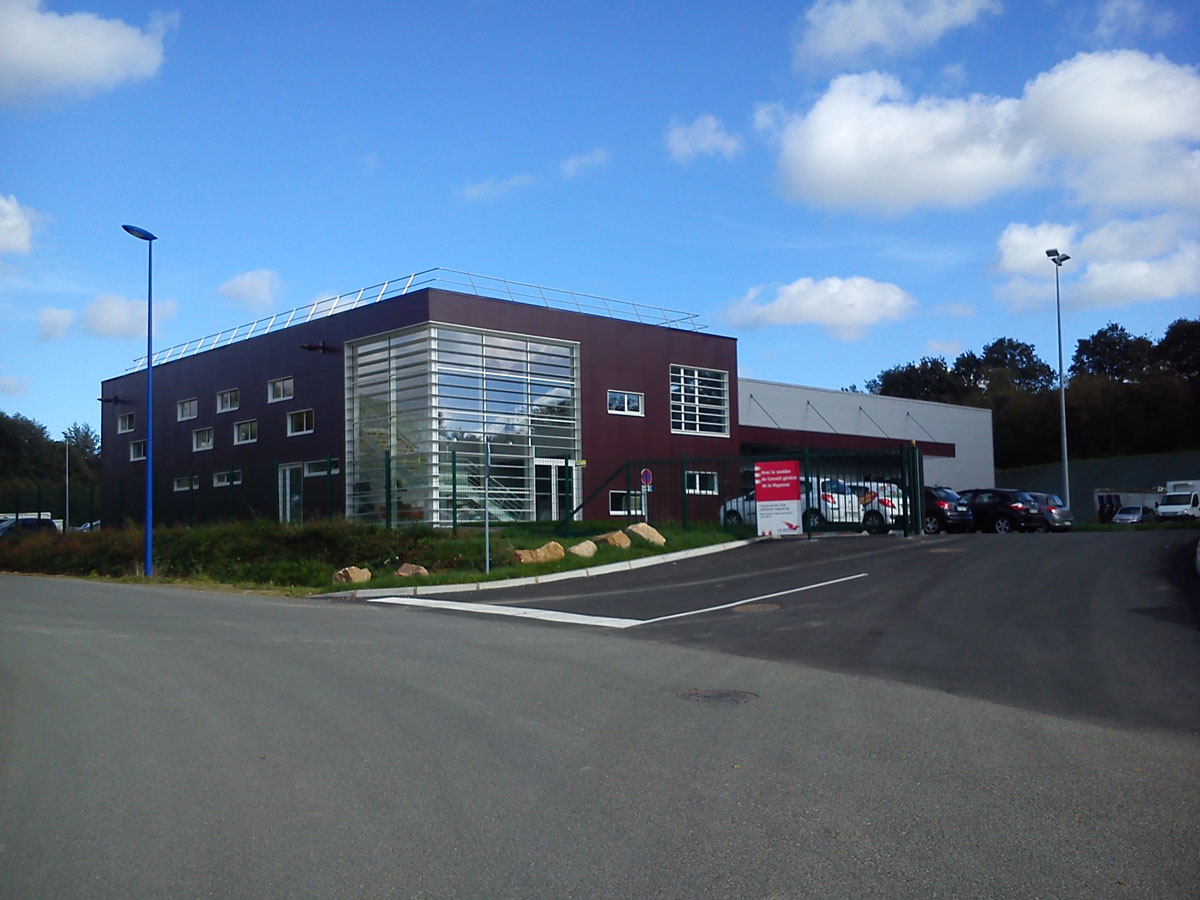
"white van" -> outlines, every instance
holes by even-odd
[[[1166,493],[1157,505],[1156,513],[1158,520],[1193,520],[1200,519],[1200,493],[1194,490]]]

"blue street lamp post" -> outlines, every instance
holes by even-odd
[[[152,332],[152,242],[157,239],[155,235],[137,226],[123,225],[124,230],[135,237],[147,242],[148,252],[147,321],[147,344],[146,367],[147,376],[146,403],[146,471],[145,548],[144,570],[146,578],[153,576],[153,390],[152,371],[153,355]]]
[[[1063,502],[1070,509],[1070,494],[1065,403],[1062,339],[1062,329],[1059,272],[1064,262],[1070,259],[1069,255],[1060,252],[1056,249],[1046,249],[1046,256],[1055,264],[1056,294],[1056,315],[1057,319],[1060,410],[1061,446],[1063,474]]]

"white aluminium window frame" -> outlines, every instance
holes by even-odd
[[[670,429],[672,433],[725,438],[730,436],[730,415],[729,376],[727,371],[689,365],[672,363],[669,367],[670,411]]]
[[[718,495],[718,473],[714,471],[686,470],[685,475],[685,492],[689,495]]]
[[[237,422],[234,425],[234,444],[237,445],[255,443],[258,439],[256,418]]]
[[[193,452],[200,452],[212,450],[214,443],[214,429],[210,425],[209,427],[193,430],[192,435],[192,446]]]
[[[268,403],[283,402],[294,398],[294,376],[286,376],[269,380],[267,390],[267,397]]]
[[[146,440],[139,440],[131,441],[129,447],[129,458],[131,462],[146,460]]]
[[[607,392],[607,410],[609,414],[644,417],[645,411],[644,393],[638,392],[610,389]]]
[[[315,416],[313,407],[288,413],[287,424],[287,437],[310,434],[315,431]]]
[[[177,401],[177,421],[180,422],[196,419],[198,414],[198,398],[194,397]]]
[[[219,414],[238,410],[240,407],[240,392],[238,388],[234,388],[218,391],[216,395],[217,413]]]
[[[118,416],[117,421],[117,433],[122,434],[131,432],[135,430],[136,417],[134,412],[129,412]]]

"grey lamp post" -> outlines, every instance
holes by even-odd
[[[147,353],[146,360],[147,378],[146,401],[146,473],[145,548],[144,571],[147,578],[153,576],[153,393],[152,370],[153,357],[152,342],[152,242],[157,239],[155,235],[146,230],[134,225],[122,225],[125,231],[135,237],[147,242],[148,252],[147,323]]]
[[[1071,507],[1068,461],[1067,436],[1062,340],[1062,330],[1059,273],[1064,262],[1070,259],[1069,255],[1061,253],[1056,249],[1047,249],[1045,254],[1055,265],[1057,331],[1058,335],[1058,354],[1060,409],[1061,444],[1064,492],[1063,499],[1067,509]]]

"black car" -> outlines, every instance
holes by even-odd
[[[960,492],[973,513],[975,530],[1002,533],[1017,531],[1035,532],[1046,529],[1046,521],[1039,505],[1027,492],[1009,489],[992,488],[967,490]]]
[[[59,532],[58,527],[54,521],[48,518],[23,517],[18,519],[6,518],[0,521],[0,537],[6,537],[10,538],[48,531],[55,533]]]
[[[923,529],[925,534],[936,534],[942,531],[973,531],[973,515],[967,503],[955,491],[943,486],[925,486],[923,493]]]

